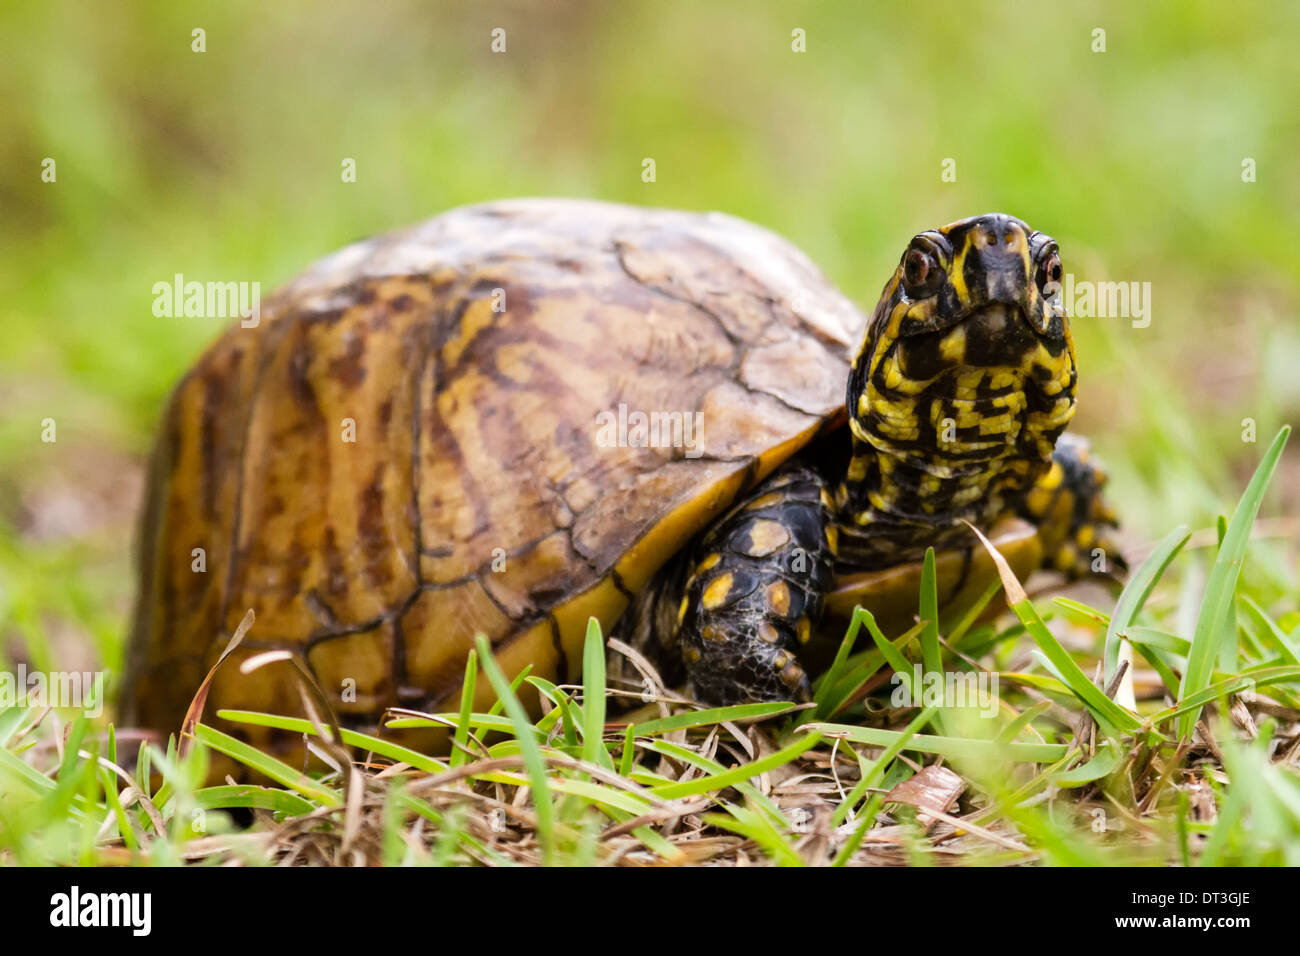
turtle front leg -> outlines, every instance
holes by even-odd
[[[811,699],[810,681],[797,659],[799,648],[809,639],[822,611],[824,595],[831,585],[833,554],[830,498],[820,477],[809,468],[789,464],[772,475],[727,514],[700,541],[691,557],[677,615],[676,640],[696,698],[708,704],[721,705],[758,701]]]
[[[1067,432],[1058,439],[1050,470],[1026,493],[1017,510],[1020,516],[1036,525],[1043,545],[1043,566],[1075,578],[1097,575],[1118,577],[1128,570],[1113,533],[1118,525],[1117,516],[1101,494],[1108,479],[1101,462],[1091,454],[1087,440]]]

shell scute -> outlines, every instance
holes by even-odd
[[[257,612],[247,648],[280,647],[298,653],[328,687],[351,677],[358,691],[356,711],[374,714],[421,691],[432,701],[456,693],[476,632],[488,635],[506,672],[529,663],[537,674],[561,677],[578,663],[588,614],[609,628],[650,576],[749,487],[827,427],[839,424],[851,353],[867,321],[790,243],[734,218],[575,201],[519,200],[454,210],[431,221],[346,248],[311,267],[266,302],[258,329],[233,328],[210,349],[176,390],[163,422],[142,533],[143,577],[125,695],[126,713],[154,726],[174,726],[194,693],[189,678],[161,691],[157,677],[172,661],[213,661],[248,608]],[[697,449],[635,442],[616,424],[620,410],[700,415],[704,429]],[[291,706],[285,677],[240,674],[226,664],[208,711],[234,700]],[[209,548],[206,578],[188,570],[195,543]]]

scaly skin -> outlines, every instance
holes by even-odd
[[[680,649],[696,696],[715,704],[809,696],[809,681],[796,655],[817,622],[830,573],[882,568],[917,559],[928,548],[970,546],[966,521],[984,528],[1011,512],[1037,524],[1047,566],[1074,575],[1092,570],[1089,560],[1114,518],[1098,494],[1104,480],[1081,441],[1056,442],[1074,414],[1077,374],[1068,321],[1048,298],[1061,270],[1054,240],[1009,217],[997,214],[965,220],[915,237],[884,291],[853,364],[847,398],[853,451],[831,501],[819,476],[796,462],[760,486],[699,541],[684,573],[667,572],[685,586],[665,588],[660,601],[682,601],[670,634],[660,619],[657,645]],[[753,529],[753,513],[762,514],[762,543]]]

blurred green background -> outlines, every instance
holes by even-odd
[[[1266,443],[1284,422],[1300,420],[1300,56],[1300,5],[1269,2],[962,3],[760,2],[346,3],[96,4],[7,0],[0,12],[0,589],[0,657],[46,667],[117,666],[133,588],[130,559],[142,464],[165,392],[223,323],[152,315],[152,284],[172,278],[261,281],[264,292],[339,245],[470,202],[513,195],[568,195],[729,212],[771,227],[804,248],[847,294],[869,309],[911,234],[974,213],[1005,210],[1054,235],[1076,280],[1151,282],[1152,324],[1141,330],[1122,317],[1075,320],[1082,383],[1076,429],[1089,433],[1112,470],[1115,500],[1136,543],[1181,521],[1203,526],[1232,505]],[[1263,512],[1284,532],[1300,498],[1300,458],[1295,441]],[[1274,594],[1296,589],[1294,554],[1269,564]],[[506,53],[490,52],[494,27],[506,29]],[[57,421],[57,443],[41,442],[43,419]],[[357,182],[340,181],[345,157],[357,160]],[[641,182],[644,157],[656,159],[657,182]],[[41,182],[44,158],[57,161],[57,182]],[[206,30],[206,53],[192,52],[192,29]],[[940,181],[945,158],[956,160],[957,182]],[[1243,159],[1255,160],[1257,182],[1242,182]],[[1246,418],[1256,422],[1258,444],[1241,440]],[[793,29],[806,31],[806,52],[792,52]],[[1105,30],[1105,52],[1094,52],[1094,29]]]

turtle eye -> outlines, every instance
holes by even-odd
[[[943,269],[934,253],[919,247],[913,247],[906,253],[903,263],[903,287],[909,299],[917,299],[937,291],[944,278]]]
[[[1040,263],[1037,270],[1036,281],[1040,290],[1045,290],[1048,284],[1059,285],[1062,277],[1062,268],[1059,256],[1054,250],[1050,255],[1046,256]]]

